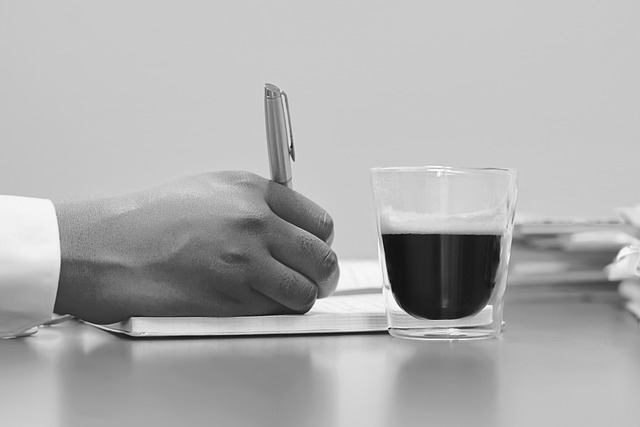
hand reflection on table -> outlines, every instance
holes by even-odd
[[[499,388],[498,369],[498,353],[497,340],[450,342],[435,342],[397,341],[389,350],[387,372],[390,376],[388,420],[385,425],[413,425],[420,420],[424,426],[467,425],[497,425],[496,417]]]
[[[326,425],[327,404],[331,404],[325,377],[312,362],[308,342],[290,337],[254,338],[138,340],[116,337],[105,332],[83,327],[76,343],[85,348],[69,348],[60,359],[59,395],[61,408],[59,426],[86,425],[137,425],[230,425],[239,426]]]

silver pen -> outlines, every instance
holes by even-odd
[[[276,86],[266,82],[264,99],[265,109],[265,119],[269,161],[272,180],[289,188],[292,188],[292,181],[291,160],[295,161],[295,154],[291,129],[288,100],[286,93]]]

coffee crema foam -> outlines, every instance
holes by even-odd
[[[380,228],[381,234],[445,234],[468,235],[499,235],[503,233],[506,221],[504,213],[494,210],[487,210],[462,214],[435,214],[386,210],[380,215]]]

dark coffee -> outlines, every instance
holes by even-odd
[[[495,285],[497,269],[500,262],[501,242],[501,234],[382,234],[382,238],[388,276],[392,292],[397,303],[405,311],[414,317],[435,320],[463,318],[479,313],[488,303]]]

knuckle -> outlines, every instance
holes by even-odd
[[[338,260],[337,256],[334,251],[327,246],[324,253],[321,256],[321,261],[320,268],[321,266],[322,277],[328,278],[334,275],[338,269]]]
[[[337,256],[334,251],[329,249],[322,258],[322,261],[320,267],[320,279],[318,282],[318,297],[323,298],[332,294],[337,286],[340,274],[339,269],[339,264]]]
[[[218,284],[215,288],[233,288],[236,292],[244,289],[248,289],[252,288],[261,281],[260,264],[260,258],[251,250],[242,248],[235,246],[225,246],[220,254],[209,264],[209,274]]]
[[[305,234],[299,234],[298,237],[298,247],[300,251],[304,254],[309,254],[307,253],[312,252],[311,248],[313,244],[311,237]]]
[[[269,214],[263,210],[256,207],[246,207],[241,208],[237,220],[237,225],[241,231],[246,231],[255,234],[260,234],[268,228],[269,220]]]
[[[318,292],[315,286],[309,286],[304,288],[301,293],[299,305],[299,310],[301,313],[305,313],[309,311],[313,306],[317,300]]]
[[[244,187],[251,188],[258,186],[261,181],[259,176],[251,172],[242,170],[244,171],[234,171],[232,176],[233,182],[237,185]]]
[[[224,250],[220,256],[221,261],[227,266],[250,265],[252,264],[253,257],[251,255],[246,249],[233,245],[225,246]]]
[[[290,275],[283,278],[280,284],[280,296],[283,302],[293,310],[302,313],[307,312],[314,304],[317,298],[317,291],[315,286],[302,283],[293,275]]]
[[[326,211],[322,211],[318,216],[318,228],[322,239],[325,240],[330,237],[333,232],[334,227],[334,223],[332,218]]]
[[[280,293],[283,300],[287,302],[295,302],[296,298],[296,281],[294,277],[289,276],[285,276],[282,280],[280,284]]]

